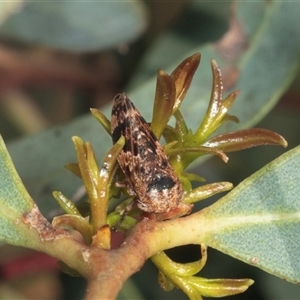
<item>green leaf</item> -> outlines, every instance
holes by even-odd
[[[115,46],[121,43],[124,43],[136,38],[146,27],[148,18],[146,8],[142,1],[120,1],[116,2],[112,1],[105,1],[95,2],[85,1],[64,1],[60,2],[54,1],[34,2],[26,1],[15,14],[13,14],[0,26],[0,35],[31,43],[47,45],[54,48],[72,51],[93,51]]]
[[[13,244],[27,244],[27,239],[24,235],[24,225],[22,221],[23,215],[31,211],[34,207],[34,203],[28,194],[22,183],[22,182],[17,173],[5,146],[4,141],[0,135],[0,203],[1,207],[0,222],[0,241],[4,241]]]
[[[258,267],[270,273],[292,282],[300,283],[300,260],[299,256],[300,240],[300,184],[300,145],[267,165],[263,168],[245,180],[223,198],[208,208],[204,214],[209,221],[210,233],[203,242],[208,245],[243,261]]]
[[[64,250],[68,247],[73,251],[80,251],[81,245],[73,239],[66,231],[52,227],[50,223],[44,218],[26,190],[14,167],[13,163],[8,153],[3,140],[0,135],[0,203],[1,207],[0,222],[0,241],[14,245],[21,246],[44,252],[65,261],[74,262],[72,255]]]

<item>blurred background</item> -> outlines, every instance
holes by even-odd
[[[196,86],[187,99],[187,106],[183,108],[194,127],[199,124],[207,105],[211,83],[210,58],[216,59],[223,73],[226,94],[239,87],[242,91],[240,106],[234,112],[241,120],[241,128],[252,126],[265,128],[278,132],[286,138],[291,149],[300,143],[300,78],[298,69],[300,49],[299,3],[278,4],[272,1],[259,1],[251,4],[226,1],[211,2],[193,1],[128,1],[89,2],[0,2],[0,130],[18,171],[26,187],[48,220],[61,211],[51,195],[52,190],[61,190],[71,198],[81,184],[62,168],[65,164],[76,160],[70,137],[76,134],[92,142],[100,159],[111,146],[110,138],[89,114],[89,107],[101,108],[109,117],[113,97],[119,92],[126,91],[148,120],[151,115],[155,84],[155,76],[158,69],[171,70],[185,58],[196,52],[202,52],[202,61],[197,72],[203,74],[200,81],[196,75],[192,85]],[[0,259],[0,299],[83,299],[86,284],[82,278],[72,278],[60,272],[55,260],[39,253],[2,244]],[[200,275],[209,278],[252,278],[256,283],[245,293],[228,299],[299,299],[300,288],[209,248],[209,262]],[[194,170],[210,182],[221,180],[231,181],[235,185],[284,152],[282,148],[260,147],[229,155],[229,163],[225,165],[217,158],[209,159],[199,166],[194,166]],[[148,261],[145,266],[126,283],[118,299],[187,299],[181,291],[163,292],[157,281],[157,269]],[[199,247],[190,246],[167,251],[171,257],[182,262],[199,259]],[[277,20],[276,27],[272,25],[272,18]],[[199,101],[199,107],[192,106],[195,101]],[[267,75],[259,75],[265,71]]]

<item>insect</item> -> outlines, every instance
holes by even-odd
[[[188,206],[188,211],[191,207],[180,202],[183,196],[183,189],[182,185],[169,162],[167,157],[162,147],[148,124],[124,92],[115,96],[113,103],[111,122],[111,132],[113,143],[116,143],[122,135],[125,137],[125,144],[121,152],[118,157],[118,162],[128,181],[129,187],[136,195],[137,205],[141,210],[151,213],[167,213],[181,204]]]

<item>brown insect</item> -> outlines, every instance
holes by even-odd
[[[167,157],[162,147],[148,124],[124,92],[115,96],[113,103],[111,123],[111,132],[113,143],[117,142],[121,136],[125,136],[125,144],[121,152],[118,157],[118,162],[128,181],[129,189],[133,191],[136,196],[137,205],[141,210],[151,213],[166,213],[178,207],[179,203],[185,206],[185,211],[190,211],[191,206],[186,204],[181,203],[183,195],[183,190],[182,185],[169,162]]]

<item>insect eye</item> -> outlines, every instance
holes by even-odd
[[[152,190],[155,190],[159,192],[166,189],[169,189],[174,186],[176,182],[170,177],[169,176],[159,177],[161,176],[157,177],[148,185],[147,190],[148,192]]]

